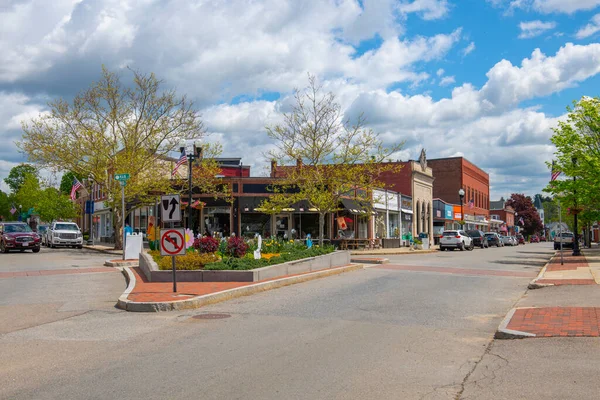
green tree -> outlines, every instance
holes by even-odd
[[[79,215],[80,209],[70,198],[70,196],[64,194],[52,186],[41,191],[35,208],[42,221],[46,221],[48,222],[60,219],[71,219],[75,218]]]
[[[294,103],[290,112],[283,114],[283,123],[266,127],[267,134],[274,142],[276,149],[268,153],[267,157],[280,165],[277,174],[280,179],[274,187],[275,195],[261,205],[271,212],[278,212],[298,201],[307,201],[310,207],[319,211],[319,237],[321,244],[324,237],[325,215],[339,210],[340,198],[344,196],[354,196],[365,204],[371,204],[372,189],[383,187],[380,177],[382,173],[399,169],[398,164],[384,162],[393,154],[402,148],[403,143],[388,148],[384,146],[378,134],[365,127],[365,120],[362,115],[352,122],[344,117],[340,106],[332,93],[324,93],[314,76],[309,75],[309,84],[305,89],[294,91]]]
[[[4,180],[5,182],[10,188],[13,193],[17,192],[23,184],[26,176],[28,175],[32,175],[39,179],[38,171],[33,165],[23,163],[16,166],[11,169],[8,176]]]
[[[19,148],[26,153],[31,161],[57,172],[70,171],[77,176],[89,177],[91,183],[101,184],[108,196],[106,205],[113,210],[114,230],[118,233],[125,216],[121,209],[121,188],[114,175],[120,173],[130,173],[130,178],[125,189],[125,199],[127,203],[139,205],[153,203],[155,199],[151,192],[173,192],[171,174],[173,164],[168,154],[178,150],[181,139],[203,138],[205,131],[199,113],[185,96],[179,97],[174,90],[162,90],[161,83],[154,74],[143,74],[133,70],[133,85],[125,86],[121,83],[120,76],[103,68],[101,79],[75,97],[71,103],[61,99],[50,102],[50,112],[23,123],[23,140],[18,143]],[[218,170],[209,159],[220,152],[220,145],[203,146],[205,157],[194,175],[194,183],[205,192],[215,192],[217,187],[216,177]],[[121,235],[115,235],[115,248],[122,248]]]
[[[582,222],[586,223],[596,218],[600,209],[600,177],[600,98],[583,97],[571,107],[566,108],[569,112],[567,119],[559,122],[558,127],[553,129],[554,133],[550,140],[556,147],[554,166],[550,161],[547,165],[562,173],[562,178],[551,182],[544,190],[560,200],[563,207],[568,210],[570,214],[577,213],[581,215]]]
[[[11,214],[10,215],[11,203],[8,194],[0,190],[0,214],[1,220],[10,220]]]
[[[18,208],[24,213],[31,209],[35,209],[42,195],[39,179],[33,174],[28,173],[24,175],[24,179],[18,190],[14,195],[14,201]]]
[[[529,235],[538,233],[543,229],[543,225],[539,215],[535,208],[531,197],[521,194],[513,193],[506,203],[506,205],[511,207],[515,210],[517,214],[515,217],[515,224],[521,226],[525,234]],[[522,218],[523,222],[521,224],[520,222]]]

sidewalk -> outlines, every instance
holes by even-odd
[[[122,250],[116,250],[114,249],[114,245],[103,245],[99,244],[91,245],[84,244],[83,247],[84,248],[104,253],[116,255],[121,255],[122,257],[123,253]]]
[[[496,338],[557,337],[600,337],[600,247],[596,244],[590,249],[581,249],[582,256],[571,256],[572,250],[563,250],[564,262],[561,266],[560,255],[558,251],[541,271],[537,278],[530,283],[528,292],[507,315],[496,333]]]

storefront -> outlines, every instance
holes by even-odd
[[[453,215],[453,206],[439,199],[433,199],[433,205],[434,213],[433,228],[434,244],[439,244],[439,239],[441,238],[443,231],[453,229],[454,224]]]
[[[113,215],[111,209],[106,207],[103,201],[96,201],[94,204],[93,225],[94,229],[94,241],[98,241],[108,243],[114,243]]]
[[[400,238],[401,234],[400,225],[400,195],[399,193],[387,190],[375,190],[373,196],[374,200],[373,207],[377,214],[374,219],[374,230],[376,238]]]
[[[408,245],[413,238],[413,209],[412,198],[407,196],[401,195],[401,237],[404,245]]]

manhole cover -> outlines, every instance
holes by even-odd
[[[231,315],[230,314],[222,313],[213,313],[209,314],[204,314],[196,315],[192,317],[193,319],[206,320],[219,319],[223,319],[231,317]]]

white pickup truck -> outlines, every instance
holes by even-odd
[[[573,248],[574,244],[574,234],[570,232],[563,232],[561,233],[556,235],[554,239],[554,250],[559,250],[561,247],[561,243],[562,241],[562,246],[563,248],[568,247]]]
[[[80,249],[83,247],[83,236],[81,231],[77,224],[72,222],[53,222],[49,227],[46,233],[46,242],[49,247],[52,248],[59,246],[67,246],[76,247]]]

